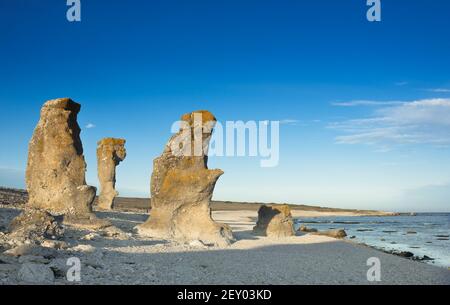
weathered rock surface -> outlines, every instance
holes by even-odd
[[[97,154],[98,174],[101,190],[98,201],[98,208],[104,210],[112,210],[114,199],[119,193],[115,190],[116,176],[116,167],[120,162],[124,160],[126,156],[125,143],[125,139],[105,138],[97,143]]]
[[[341,229],[334,229],[336,230],[320,231],[316,232],[312,232],[311,234],[316,235],[321,235],[330,237],[335,238],[341,239],[347,236],[345,230]]]
[[[49,284],[53,283],[55,278],[53,272],[51,268],[43,264],[39,264],[28,262],[23,264],[18,273],[18,279],[23,282],[27,283],[40,284]]]
[[[209,143],[216,120],[214,116],[208,111],[196,111],[182,116],[180,131],[169,140],[162,155],[154,160],[151,181],[151,207],[150,218],[143,224],[137,227],[138,232],[143,235],[167,239],[173,239],[187,242],[198,240],[205,244],[228,245],[233,239],[231,230],[227,225],[214,222],[211,216],[210,203],[215,185],[219,177],[224,173],[218,169],[211,170],[207,168],[207,154]]]
[[[46,211],[31,209],[25,209],[21,214],[12,220],[9,227],[10,232],[8,237],[17,241],[26,242],[26,241],[37,242],[41,242],[47,239],[53,239],[53,240],[62,238],[64,233],[64,229],[58,220]]]
[[[81,106],[67,97],[46,102],[42,108],[39,122],[36,127],[32,138],[29,144],[29,150],[26,177],[27,188],[29,196],[28,207],[47,211],[54,215],[65,215],[64,221],[70,224],[93,229],[106,226],[108,222],[96,218],[92,211],[92,205],[96,192],[96,188],[86,185],[85,177],[86,165],[83,154],[83,149],[80,137],[80,128],[77,122],[77,116]]]
[[[258,218],[256,226],[253,228],[253,232],[257,235],[267,236],[272,237],[283,237],[294,236],[295,234],[294,226],[290,208],[288,205],[262,205],[258,211]]]

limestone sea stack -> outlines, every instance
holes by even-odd
[[[218,179],[224,172],[218,169],[210,170],[207,166],[209,142],[217,119],[209,111],[196,111],[182,116],[180,123],[181,127],[179,132],[170,138],[161,156],[155,159],[153,163],[153,171],[151,179],[151,210],[149,219],[143,224],[137,227],[138,232],[143,235],[159,238],[180,240],[186,242],[198,240],[205,244],[228,245],[233,239],[231,230],[227,225],[216,223],[211,216],[210,203],[215,185]]]
[[[275,238],[283,237],[294,236],[295,234],[293,221],[290,208],[288,205],[278,205],[274,204],[272,205],[265,205],[261,206],[258,212],[258,218],[256,226],[253,228],[253,232],[257,235],[272,237],[277,237]]]
[[[46,211],[54,215],[65,215],[64,219],[66,223],[89,228],[99,228],[109,225],[108,221],[100,220],[92,213],[92,204],[96,194],[96,187],[86,185],[85,176],[86,166],[80,134],[80,128],[77,122],[77,116],[82,106],[68,98],[61,98],[46,102],[41,109],[40,118],[29,145],[28,160],[26,172],[26,181],[29,199],[26,207]]]
[[[126,156],[125,143],[125,139],[109,138],[105,138],[97,143],[97,155],[98,175],[101,191],[98,200],[98,208],[102,210],[112,210],[114,199],[119,193],[115,190],[116,176],[116,167],[120,162],[124,160]]]

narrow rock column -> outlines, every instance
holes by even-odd
[[[162,155],[154,160],[151,181],[151,207],[150,218],[143,224],[137,227],[138,232],[143,235],[159,238],[172,239],[188,242],[198,240],[205,244],[228,245],[233,239],[231,230],[227,225],[216,223],[211,216],[210,202],[216,182],[224,171],[217,169],[211,170],[207,168],[207,154],[209,143],[216,121],[215,117],[209,111],[196,111],[182,116],[180,131],[169,140]]]
[[[92,205],[96,192],[96,188],[86,185],[85,176],[86,166],[80,134],[80,128],[77,122],[77,118],[81,105],[68,98],[61,98],[46,102],[42,107],[39,121],[29,144],[28,161],[26,173],[26,181],[29,198],[26,208],[30,208],[47,211],[53,215],[65,215],[64,220],[67,224],[77,225],[86,228],[98,228],[108,226],[109,222],[96,218],[92,211]]]
[[[97,152],[98,175],[101,191],[98,200],[98,208],[102,210],[112,210],[114,199],[119,193],[115,190],[116,176],[116,166],[126,158],[126,151],[124,146],[126,141],[123,139],[109,138],[105,138],[98,142]]]
[[[277,205],[265,205],[261,206],[258,212],[258,218],[257,223],[253,230],[253,232],[257,235],[267,236],[272,237],[281,237],[294,236],[295,234],[293,221],[290,208],[288,205]]]

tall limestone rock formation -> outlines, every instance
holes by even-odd
[[[154,160],[151,181],[151,207],[150,218],[143,224],[137,227],[138,232],[143,235],[160,238],[180,240],[185,242],[199,240],[205,244],[228,245],[233,239],[231,230],[228,226],[214,222],[211,216],[210,203],[215,185],[219,177],[224,173],[218,169],[211,170],[207,168],[207,157],[208,147],[216,120],[214,116],[208,111],[196,111],[182,116],[180,123],[181,125],[180,131],[169,140],[162,155]]]
[[[46,102],[41,109],[40,119],[29,144],[29,150],[26,177],[27,189],[29,193],[29,200],[26,207],[40,210],[44,210],[54,215],[64,215],[64,221],[69,224],[93,229],[108,226],[109,222],[96,218],[92,211],[92,204],[96,194],[96,188],[86,185],[85,177],[86,165],[83,154],[83,149],[80,137],[80,128],[77,122],[77,116],[82,106],[68,98],[61,98]]]
[[[253,232],[257,235],[272,237],[281,237],[294,236],[295,234],[293,221],[290,208],[288,205],[277,205],[265,205],[261,206],[258,212],[258,218],[257,223],[253,230]]]
[[[112,210],[114,199],[119,193],[115,190],[116,176],[116,167],[120,162],[124,160],[126,156],[125,143],[125,139],[105,138],[97,143],[97,154],[98,174],[101,190],[98,200],[98,208],[102,210]]]

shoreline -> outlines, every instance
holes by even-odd
[[[134,226],[145,221],[149,217],[147,213],[113,211],[109,212],[96,212],[98,217],[110,220],[122,233],[116,236],[110,236],[98,231],[80,230],[68,227],[63,239],[68,248],[60,249],[45,248],[47,253],[51,249],[51,255],[46,257],[29,255],[14,257],[0,254],[1,265],[0,284],[20,284],[17,274],[23,263],[32,260],[51,267],[56,275],[53,284],[70,284],[60,274],[65,274],[67,257],[78,257],[82,265],[82,284],[189,284],[193,285],[212,284],[333,284],[450,284],[450,271],[445,269],[387,254],[364,245],[357,244],[324,236],[299,233],[295,236],[277,239],[252,235],[252,229],[255,224],[256,211],[213,211],[213,218],[217,221],[225,223],[232,228],[236,241],[227,247],[212,247],[197,243],[180,244],[176,242],[138,236],[133,231]],[[367,260],[372,257],[378,257],[381,263],[382,282],[368,282],[367,277]],[[20,212],[19,208],[0,205],[2,219],[7,223]]]

